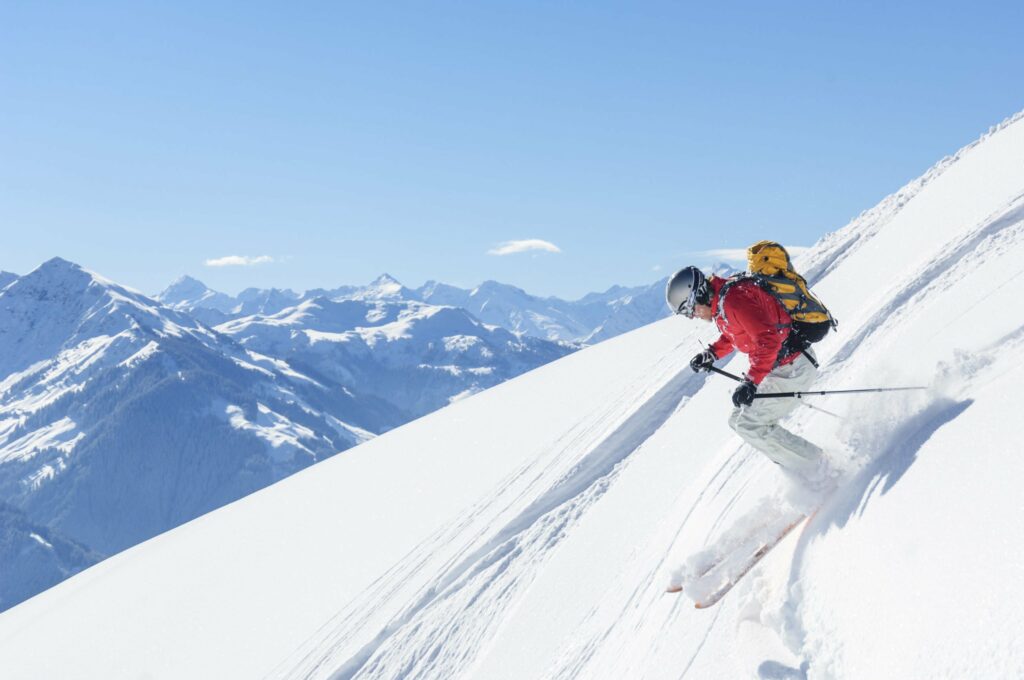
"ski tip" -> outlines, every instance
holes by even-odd
[[[671,585],[664,591],[667,593],[673,594],[677,593],[682,592],[683,588],[681,585]]]

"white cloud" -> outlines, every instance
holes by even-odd
[[[738,248],[736,249],[716,249],[701,251],[696,254],[702,257],[730,262],[746,262],[746,248]]]
[[[560,253],[561,251],[557,246],[550,242],[538,239],[527,239],[523,240],[507,241],[499,244],[494,248],[488,251],[487,254],[501,256],[515,254],[532,251],[543,251],[555,253]]]
[[[211,267],[240,266],[250,266],[270,263],[274,262],[274,258],[266,255],[258,256],[247,256],[232,255],[228,256],[206,260],[205,265]]]

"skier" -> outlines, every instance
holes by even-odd
[[[674,313],[715,323],[722,335],[713,343],[691,359],[690,366],[694,371],[709,370],[715,361],[728,355],[735,349],[748,355],[750,367],[731,397],[734,407],[728,424],[743,440],[762,452],[808,490],[819,492],[827,490],[833,482],[829,466],[821,448],[777,424],[797,406],[796,398],[754,399],[759,390],[763,393],[805,391],[814,382],[817,372],[817,363],[806,342],[802,342],[796,333],[791,333],[791,318],[779,300],[751,279],[742,279],[728,285],[729,280],[713,275],[708,279],[697,267],[682,268],[670,279],[666,288],[667,303]]]

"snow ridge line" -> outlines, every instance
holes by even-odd
[[[419,627],[418,620],[428,615],[428,611],[446,609],[444,602],[469,595],[471,606],[485,608],[487,597],[506,603],[517,588],[530,579],[530,568],[509,574],[509,566],[517,560],[535,564],[564,537],[566,528],[607,491],[621,466],[677,409],[680,402],[698,391],[705,381],[687,369],[675,371],[656,392],[639,405],[613,430],[599,441],[566,473],[482,545],[442,572],[443,576],[393,619],[368,643],[341,663],[331,657],[345,644],[346,635],[328,635],[306,655],[303,662],[281,675],[296,678],[324,677],[323,673],[333,666],[332,679],[342,680],[386,674],[381,657],[404,656],[410,666],[403,671],[410,677],[417,675],[416,664],[425,663],[434,672],[452,671],[451,667],[437,666],[437,651],[430,648],[437,640],[408,640],[418,648],[402,650],[401,639]],[[406,565],[396,565],[393,576],[410,575]],[[390,590],[393,596],[399,589],[380,582],[374,590]],[[343,622],[353,623],[352,618],[367,620],[355,610]],[[414,571],[423,568],[430,558],[418,559]],[[561,444],[570,447],[580,439],[578,435]],[[598,421],[611,414],[601,413],[593,418]],[[484,595],[491,588],[501,592]],[[385,650],[397,643],[399,650]],[[473,660],[464,656],[463,664]]]
[[[938,282],[942,276],[950,271],[968,257],[987,239],[1019,225],[1024,219],[1024,194],[1020,194],[1002,208],[983,220],[972,231],[956,242],[947,245],[952,246],[948,253],[931,261],[910,280],[863,324],[854,335],[842,345],[830,359],[828,372],[832,372],[849,359],[858,348],[872,335],[885,326],[885,322],[896,316],[913,298]]]
[[[938,161],[921,176],[884,198],[872,208],[864,211],[844,226],[824,236],[815,243],[811,250],[814,259],[808,262],[799,261],[798,265],[808,282],[813,285],[819,282],[832,272],[861,245],[869,241],[891,222],[907,203],[972,150],[990,138],[1024,119],[1024,111],[1019,111],[991,128],[977,139]]]

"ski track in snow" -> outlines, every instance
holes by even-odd
[[[477,507],[418,547],[329,624],[296,655],[302,659],[290,669],[284,664],[269,678],[330,678],[336,680],[363,678],[422,678],[453,677],[466,670],[496,629],[515,596],[531,582],[533,575],[575,522],[591,506],[602,497],[633,453],[691,396],[703,386],[705,377],[677,367],[678,361],[663,357],[647,375],[634,381],[601,411],[584,421],[553,444],[546,455],[523,467]],[[374,638],[353,651],[356,642],[349,632],[363,629],[383,603],[405,596],[404,587],[433,561],[435,553],[484,517],[500,517],[532,496],[534,500],[495,532],[484,522],[441,571],[444,576],[427,586],[409,605],[388,621]],[[546,491],[538,494],[539,485],[550,484]],[[480,609],[490,610],[491,616],[480,616]],[[670,355],[685,351],[679,345]],[[607,423],[619,423],[610,431]]]
[[[543,677],[553,680],[571,680],[588,677],[589,665],[597,654],[611,641],[616,630],[626,626],[638,632],[642,621],[658,609],[663,608],[666,596],[671,598],[666,625],[691,611],[693,607],[685,598],[664,593],[663,576],[672,561],[671,552],[659,549],[657,558],[646,562],[650,565],[627,598],[623,599],[616,615],[606,618],[613,622],[576,642],[574,646],[563,650],[562,655]],[[710,480],[701,490],[680,521],[669,520],[666,524],[672,531],[668,545],[675,544],[689,527],[689,520],[703,503],[718,496],[739,472],[749,454],[741,448],[737,448],[713,474]],[[711,620],[678,677],[684,678],[698,657],[723,610],[719,608],[714,610]],[[654,652],[663,645],[677,642],[658,635]],[[598,604],[588,614],[585,620],[597,620]],[[735,500],[737,493],[727,502],[731,505]],[[742,488],[746,488],[747,480],[742,483]]]

